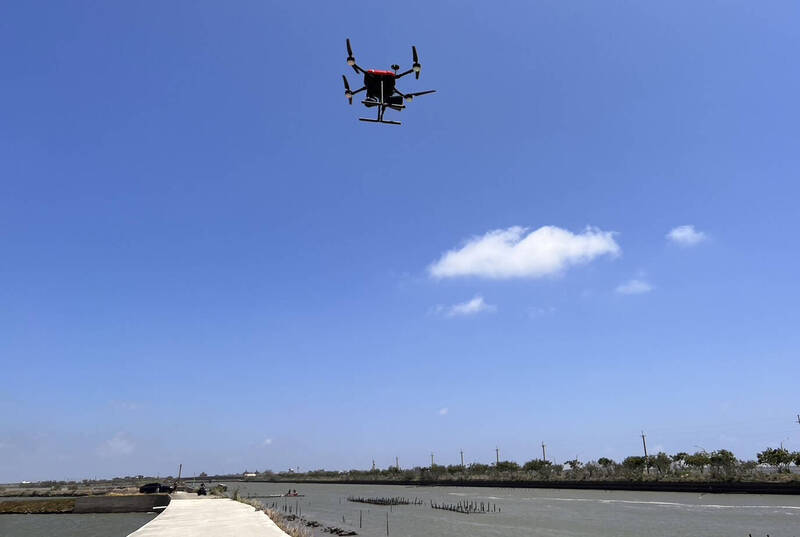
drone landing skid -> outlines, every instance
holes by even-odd
[[[401,122],[397,121],[379,119],[363,118],[359,118],[360,121],[377,123],[381,123],[395,125],[401,125]]]

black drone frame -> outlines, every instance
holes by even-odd
[[[384,81],[380,80],[379,101],[370,98],[360,101],[367,107],[377,107],[377,119],[359,117],[359,121],[400,125],[400,121],[384,120],[383,117],[386,109],[390,108],[397,111],[401,111],[406,108],[405,104],[390,101],[386,99],[398,94],[406,102],[411,102],[414,97],[432,93],[437,90],[430,90],[412,93],[403,93],[394,87],[388,96],[384,89]],[[395,64],[391,66],[394,73],[393,80],[399,79],[413,72],[417,81],[420,77],[421,67],[416,47],[412,45],[412,56],[413,62],[412,67],[405,71],[397,73],[401,66]],[[348,64],[358,74],[368,75],[368,71],[362,68],[355,62],[349,38],[346,41],[348,56],[346,60]],[[352,92],[347,78],[342,74],[345,90],[345,95],[351,105],[353,96],[367,89],[366,85]]]

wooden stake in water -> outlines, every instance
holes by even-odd
[[[359,510],[359,528],[362,528],[362,512],[363,511]]]
[[[388,537],[389,533],[389,514],[387,511],[386,516],[386,534]]]

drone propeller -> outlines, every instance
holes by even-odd
[[[404,94],[403,96],[406,102],[409,102],[413,101],[413,98],[419,96],[436,92],[436,90],[426,90],[428,91],[416,92],[417,93]]]
[[[413,63],[412,68],[415,74],[415,79],[419,79],[421,69],[421,65],[419,62],[417,51],[415,46],[412,45],[412,51]]]
[[[352,67],[358,75],[359,70],[356,66],[355,58],[354,58],[349,38],[346,39],[346,44],[348,55],[346,60],[348,65]]]
[[[350,105],[352,105],[352,101],[353,93],[350,88],[348,81],[345,75],[342,75],[345,89],[345,95],[348,100]]]

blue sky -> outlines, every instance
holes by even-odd
[[[0,11],[0,258],[0,481],[174,472],[181,461],[187,473],[252,469],[386,467],[399,455],[402,466],[425,465],[432,450],[440,462],[491,461],[498,445],[502,457],[524,462],[538,455],[542,440],[555,460],[639,454],[641,429],[652,448],[671,452],[726,448],[747,459],[768,445],[800,449],[797,390],[800,339],[798,219],[800,122],[799,5],[791,1],[557,2],[418,2],[362,4],[270,2],[5,2]],[[421,52],[422,77],[402,79],[404,91],[438,90],[397,115],[402,127],[362,124],[355,118],[374,113],[345,102],[340,76],[359,81],[345,63],[347,36],[362,67],[408,66],[412,43]]]

